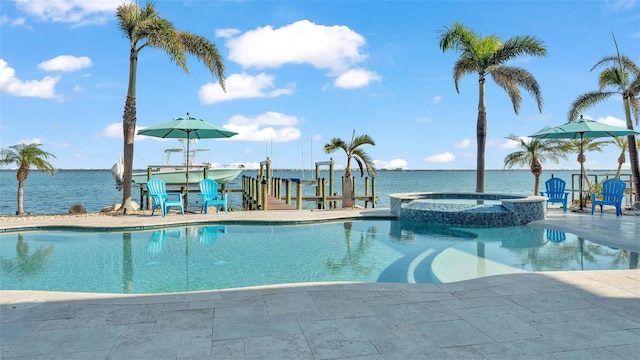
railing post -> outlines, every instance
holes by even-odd
[[[326,198],[325,179],[323,178],[317,183],[320,184],[321,184],[322,188],[320,189],[321,195],[321,209],[326,209],[326,203],[327,199]]]
[[[301,182],[297,182],[296,185],[296,192],[297,190],[296,197],[296,209],[298,210],[302,210],[302,186]]]
[[[364,194],[365,198],[364,203],[364,207],[367,208],[368,206],[368,201],[367,197],[369,194],[369,190],[368,185],[369,187],[369,178],[367,177],[365,177]]]
[[[287,205],[291,205],[291,179],[289,178],[287,179],[286,180],[285,188],[286,194],[286,203]]]
[[[376,176],[374,175],[371,180],[371,194],[372,208],[376,208]]]
[[[262,210],[268,210],[268,204],[267,206],[268,200],[267,202],[268,190],[268,181],[264,180],[263,180],[261,184],[262,186],[261,190],[261,194]]]
[[[315,195],[316,197],[320,197],[321,195],[321,185],[320,180],[322,180],[318,177],[316,177],[316,184]],[[321,209],[322,207],[321,200],[320,200],[316,198],[315,203],[316,201],[316,207],[317,209]]]
[[[356,177],[354,176],[352,176],[353,192],[353,197],[354,205],[357,205],[356,198],[357,200],[356,183]]]

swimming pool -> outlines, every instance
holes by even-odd
[[[570,234],[525,226],[498,228],[455,228],[392,220],[361,220],[298,225],[239,225],[191,226],[149,231],[111,232],[38,231],[0,234],[0,290],[40,290],[113,293],[159,293],[231,288],[271,284],[334,281],[428,283],[452,282],[497,274],[536,271],[616,269],[637,268],[638,254],[595,244]]]

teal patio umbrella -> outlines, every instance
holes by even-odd
[[[597,138],[636,135],[640,134],[635,131],[613,126],[585,118],[581,114],[580,119],[574,121],[570,121],[562,125],[555,127],[542,129],[529,137],[543,139],[580,139],[580,155],[583,155],[582,142],[583,138]],[[578,211],[583,212],[582,187],[583,179],[582,166],[581,169],[579,186],[580,196],[580,207]]]
[[[184,200],[186,209],[188,202],[189,176],[189,148],[191,139],[230,138],[238,133],[230,131],[204,121],[204,120],[193,117],[188,113],[184,117],[180,117],[164,123],[139,130],[136,134],[162,138],[187,139],[186,174],[186,191]]]

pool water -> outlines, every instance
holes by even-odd
[[[150,231],[114,232],[39,231],[0,234],[0,290],[39,290],[112,293],[161,293],[231,288],[270,284],[333,281],[427,283],[451,282],[498,274],[538,271],[571,270],[623,269],[638,268],[638,254],[621,249],[614,249],[581,239],[572,234],[524,226],[500,228],[453,228],[390,220],[364,220],[300,225],[239,225],[193,226]]]

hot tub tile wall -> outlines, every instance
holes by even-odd
[[[405,194],[394,194],[390,195],[391,212],[401,220],[417,222],[423,222],[437,224],[470,227],[501,227],[527,224],[532,221],[544,219],[544,210],[545,198],[529,199],[525,196],[494,194],[462,193],[407,193]],[[423,204],[411,202],[421,199],[467,199],[502,200],[502,205],[484,206],[473,207],[473,205]]]

